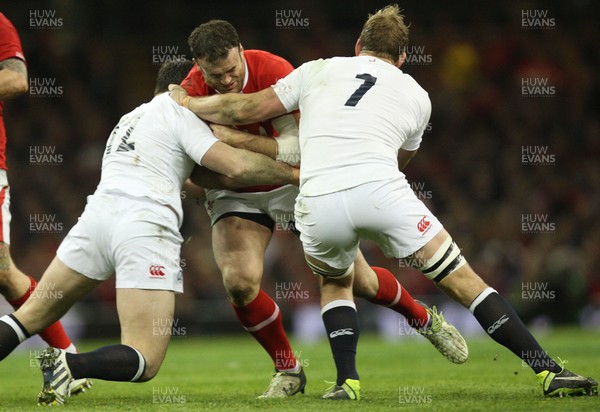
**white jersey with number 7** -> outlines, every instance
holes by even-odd
[[[301,114],[299,135],[301,151],[300,193],[304,196],[316,196],[339,191],[370,182],[390,179],[402,174],[399,170],[397,157],[399,148],[410,151],[417,150],[431,114],[431,105],[427,92],[409,75],[392,65],[374,57],[366,56],[338,57],[307,62],[272,86],[287,111],[299,109]]]

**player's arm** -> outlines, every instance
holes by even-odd
[[[190,97],[182,87],[177,85],[170,85],[171,97],[179,104],[189,109],[199,117],[213,123],[232,125],[250,124],[264,120],[277,117],[287,113],[287,111],[272,88],[267,88],[255,93],[247,94],[234,94],[230,93],[210,96],[206,97]]]
[[[299,178],[299,171],[282,162],[276,161],[264,155],[241,149],[234,148],[222,142],[215,142],[202,158],[202,165],[205,167],[223,175],[242,186],[262,185],[266,184],[273,185],[298,184]]]
[[[25,63],[21,60],[17,58],[9,58],[0,62],[0,101],[5,101],[27,92],[28,90],[27,69]]]
[[[191,183],[197,186],[208,189],[221,189],[236,190],[244,187],[248,187],[248,185],[241,184],[233,179],[209,169],[205,167],[197,166],[193,169],[190,179]]]
[[[300,160],[300,154],[298,132],[299,113],[287,114],[271,120],[272,124],[278,133],[278,137],[275,138],[247,133],[227,126],[212,124],[210,126],[215,136],[223,142],[235,147],[263,154],[272,158],[298,167]]]
[[[418,150],[413,150],[411,151],[403,149],[399,149],[398,157],[398,161],[399,169],[402,170],[407,166],[412,158],[416,155],[417,151]]]
[[[260,153],[275,159],[277,152],[277,144],[274,138],[268,136],[256,135],[227,126],[215,124],[211,124],[210,126],[215,136],[221,141],[231,146],[238,148]]]

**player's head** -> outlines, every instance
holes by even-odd
[[[154,94],[156,95],[168,91],[168,84],[179,84],[184,80],[194,64],[191,60],[180,60],[178,61],[172,61],[163,63],[160,68],[157,76]]]
[[[201,70],[208,85],[220,93],[238,93],[242,90],[245,73],[245,62],[242,48],[237,31],[229,22],[222,20],[212,20],[195,28],[187,40],[194,60]]]
[[[356,46],[357,54],[361,51],[380,57],[392,60],[395,64],[399,65],[404,61],[405,55],[405,49],[408,43],[408,38],[409,30],[397,4],[389,5],[369,16],[363,27]]]

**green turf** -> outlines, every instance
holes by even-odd
[[[487,411],[600,411],[600,397],[545,399],[532,371],[521,366],[520,360],[485,336],[467,339],[470,349],[470,358],[465,365],[455,365],[448,362],[423,339],[391,343],[372,336],[363,336],[359,344],[358,368],[360,372],[363,398],[360,402],[342,401],[323,401],[318,398],[329,386],[323,381],[335,379],[334,368],[326,341],[311,345],[296,344],[294,348],[301,356],[308,378],[307,394],[281,400],[260,401],[255,398],[267,387],[271,372],[269,359],[251,338],[241,335],[233,338],[203,338],[180,337],[173,339],[166,359],[158,376],[151,382],[140,384],[105,382],[96,380],[91,391],[70,399],[65,408],[71,411],[164,410],[178,410],[242,411],[249,410],[289,411],[350,411],[357,410],[380,411],[400,410]],[[0,410],[39,410],[35,403],[41,380],[40,371],[30,363],[30,351],[19,351],[0,363]],[[600,332],[583,331],[579,329],[562,329],[540,338],[547,351],[569,361],[567,367],[579,373],[600,378]],[[99,346],[100,342],[80,343],[80,350],[89,350]]]

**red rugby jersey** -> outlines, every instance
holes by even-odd
[[[247,81],[242,90],[243,93],[254,93],[274,85],[279,79],[284,77],[293,71],[293,66],[283,58],[262,50],[245,50],[243,51],[247,66]],[[216,91],[207,85],[201,70],[195,65],[180,85],[186,90],[190,96],[208,96],[216,93]],[[270,120],[260,122],[247,125],[236,126],[238,129],[253,134],[258,135],[258,134],[277,138],[277,134]],[[239,190],[245,192],[256,192],[272,190],[281,186],[255,186]]]
[[[0,12],[0,61],[1,61],[11,58],[17,58],[25,61],[20,40],[17,31],[10,21]],[[3,116],[4,101],[0,101],[0,169],[7,170],[6,161],[6,133]]]

